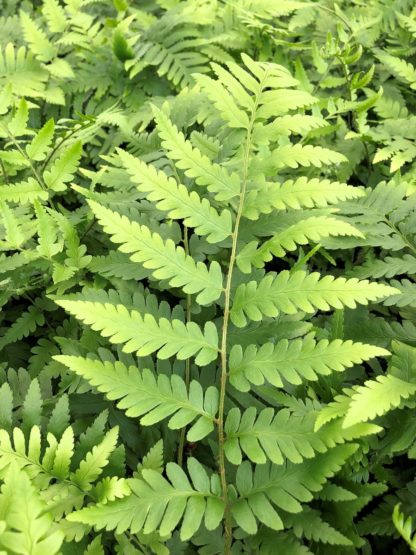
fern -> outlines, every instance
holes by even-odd
[[[141,416],[141,425],[152,425],[170,416],[169,425],[171,429],[182,428],[197,418],[197,421],[187,434],[189,441],[198,441],[213,430],[214,426],[215,415],[218,408],[218,391],[212,386],[204,393],[198,381],[191,381],[188,392],[184,381],[178,375],[172,375],[171,379],[163,375],[158,376],[157,381],[151,370],[145,370],[141,373],[137,368],[132,367],[128,368],[118,361],[114,366],[109,362],[102,362],[72,357],[59,356],[54,358],[69,367],[73,371],[87,380],[100,391],[107,394],[111,400],[120,399],[117,405],[120,409],[125,409],[128,416],[133,417]]]
[[[0,21],[0,507],[0,551],[4,553],[203,553],[231,555],[235,553],[340,555],[349,552],[393,552],[415,547],[411,516],[414,510],[413,462],[416,457],[415,395],[416,156],[415,133],[415,10],[410,0],[339,3],[334,7],[300,1],[148,0],[140,6],[121,0],[43,0],[19,3],[3,0]]]

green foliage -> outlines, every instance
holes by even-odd
[[[0,518],[0,554],[105,554],[344,555],[416,551],[414,530],[416,435],[416,187],[415,101],[416,75],[416,10],[409,0],[293,2],[198,0],[103,1],[99,0],[2,1],[0,23]]]

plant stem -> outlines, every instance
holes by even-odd
[[[247,132],[247,136],[243,156],[242,183],[234,228],[232,236],[232,246],[226,282],[225,292],[224,313],[220,353],[221,367],[219,411],[217,425],[218,429],[219,451],[219,470],[223,500],[225,505],[224,528],[225,536],[224,555],[231,555],[232,535],[231,515],[228,497],[228,490],[225,467],[225,460],[224,445],[225,441],[224,426],[224,414],[227,380],[228,375],[227,358],[227,348],[228,328],[230,316],[231,300],[231,292],[233,273],[236,260],[239,228],[244,206],[248,177],[249,159],[251,147],[251,140],[256,113],[261,92],[263,87],[261,82],[256,97]],[[267,76],[267,70],[263,78],[263,81]]]
[[[181,431],[179,444],[178,451],[178,465],[182,467],[183,463],[184,448],[185,444],[186,434],[186,426]],[[187,323],[191,321],[192,313],[191,315],[192,300],[191,295],[187,293],[186,306],[186,321]],[[185,382],[187,391],[189,390],[190,376],[190,357],[185,362]],[[186,225],[184,228],[184,235],[183,239],[184,247],[186,254],[189,255],[189,249],[188,228]]]

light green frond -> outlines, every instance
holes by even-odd
[[[215,325],[211,322],[207,322],[203,332],[196,323],[190,322],[186,324],[176,319],[170,321],[165,318],[157,320],[150,314],[142,315],[135,310],[129,311],[122,305],[103,304],[87,301],[56,300],[55,302],[61,306],[67,311],[100,333],[114,343],[124,343],[123,350],[127,352],[136,352],[140,356],[146,356],[158,350],[158,357],[164,359],[176,355],[181,361],[197,354],[195,362],[202,367],[218,357],[218,334]]]
[[[188,441],[199,441],[214,429],[214,421],[218,406],[218,390],[212,386],[204,392],[200,384],[196,380],[191,381],[188,392],[183,378],[177,375],[167,376],[161,373],[156,377],[149,369],[140,370],[134,366],[127,367],[119,361],[113,363],[71,356],[55,356],[54,358],[85,379],[111,400],[118,400],[117,406],[131,417],[141,417],[140,421],[143,426],[153,425],[166,418],[170,418],[168,425],[172,429],[177,429],[185,427],[196,419],[199,419],[188,432]]]
[[[29,555],[39,555],[46,553],[53,555],[60,553],[64,537],[64,534],[54,522],[45,502],[24,471],[19,470],[16,466],[12,466],[6,475],[0,495],[0,518],[5,524],[0,536],[0,546],[6,549],[8,553],[20,553]]]
[[[247,391],[251,384],[260,385],[267,381],[276,387],[283,387],[285,381],[299,386],[305,380],[317,380],[319,375],[328,375],[334,371],[340,372],[347,368],[377,356],[389,356],[389,351],[376,346],[337,339],[330,342],[326,339],[318,341],[311,339],[289,341],[284,339],[276,343],[267,343],[259,347],[251,345],[244,350],[238,345],[233,346],[230,353],[230,381],[238,390]]]
[[[188,469],[192,484],[183,470],[177,464],[169,463],[166,467],[166,479],[157,471],[146,469],[142,469],[142,478],[130,480],[129,485],[133,492],[131,496],[102,505],[91,506],[73,513],[67,517],[69,521],[93,525],[99,529],[116,530],[120,533],[128,529],[133,533],[141,531],[148,534],[156,530],[163,536],[171,533],[181,520],[181,540],[186,541],[198,530],[203,518],[207,530],[215,529],[219,525],[224,513],[224,503],[220,496],[220,486],[218,476],[214,475],[210,478],[200,463],[193,458],[188,458]]]
[[[208,304],[218,299],[223,291],[221,267],[217,262],[213,262],[209,268],[201,262],[195,262],[192,257],[188,256],[182,247],[176,247],[172,240],[164,241],[157,233],[153,233],[145,226],[129,220],[125,217],[102,206],[93,201],[88,201],[105,232],[111,235],[111,240],[115,243],[121,243],[120,251],[128,253],[133,253],[130,257],[132,261],[142,263],[144,267],[151,269],[154,277],[158,279],[167,279],[172,287],[182,287],[185,293],[197,294],[197,303]]]
[[[179,169],[183,170],[187,176],[195,180],[198,185],[207,187],[208,191],[214,194],[216,199],[220,201],[229,200],[239,195],[240,191],[240,185],[238,176],[234,173],[230,174],[225,167],[219,165],[213,162],[205,155],[200,152],[198,148],[194,147],[190,141],[186,140],[182,132],[177,129],[162,111],[153,108],[158,128],[158,132],[161,139],[163,148],[166,150],[167,154],[176,164]]]
[[[374,380],[367,380],[363,386],[358,386],[354,387],[354,393],[352,394],[343,424],[344,427],[348,427],[360,422],[366,422],[384,414],[390,410],[399,406],[403,400],[408,398],[416,394],[416,384],[405,381],[393,375],[380,375]]]
[[[404,60],[398,57],[391,55],[384,51],[376,49],[376,56],[388,70],[390,72],[403,82],[410,84],[410,88],[416,89],[416,69],[411,63]]]
[[[39,161],[43,161],[45,157],[53,138],[55,129],[54,120],[50,118],[44,125],[37,133],[32,140],[26,147],[26,152],[31,160]]]
[[[43,173],[43,178],[48,188],[58,192],[66,190],[66,184],[72,180],[76,171],[77,171],[82,151],[82,146],[80,141],[76,141],[76,142],[64,150],[57,160],[52,164],[51,168]]]
[[[20,11],[20,20],[25,40],[29,43],[32,53],[42,62],[48,62],[57,54],[57,50],[44,33],[27,13]]]
[[[304,416],[294,415],[287,409],[276,411],[270,407],[258,412],[253,406],[241,413],[238,408],[232,408],[228,413],[225,425],[226,439],[224,447],[227,459],[236,466],[242,463],[242,452],[255,464],[265,464],[269,459],[273,464],[282,465],[286,460],[296,463],[300,463],[306,458],[313,458],[317,452],[323,453],[333,445],[333,437],[328,436],[330,442],[326,441],[325,433],[321,434],[314,432],[314,417],[312,413]]]
[[[265,263],[271,261],[273,257],[281,257],[285,256],[286,251],[292,251],[296,249],[298,244],[303,245],[313,242],[318,242],[323,238],[333,236],[347,236],[364,237],[361,231],[348,223],[333,217],[321,216],[317,216],[301,220],[280,232],[270,239],[266,241],[259,247],[257,242],[252,242],[246,245],[237,256],[237,264],[243,273],[250,273],[252,264],[258,268],[264,267]]]
[[[357,304],[366,304],[370,301],[376,301],[395,294],[397,290],[384,284],[372,283],[365,280],[338,278],[328,275],[322,277],[316,272],[309,274],[302,271],[292,272],[284,271],[277,275],[269,274],[258,283],[254,281],[239,285],[236,291],[231,312],[231,319],[236,326],[241,327],[246,326],[247,318],[259,322],[264,316],[275,318],[279,313],[294,314],[299,310],[308,313],[313,313],[317,309],[326,311],[332,308],[355,308]]]
[[[37,98],[45,95],[46,82],[48,78],[48,72],[41,67],[39,62],[36,61],[31,54],[27,52],[26,48],[22,46],[16,51],[13,45],[10,43],[5,46],[3,53],[0,48],[0,83],[2,87],[10,86],[13,93],[18,96],[31,97]]]
[[[292,134],[298,134],[303,135],[313,130],[323,128],[328,126],[328,124],[323,118],[309,115],[299,114],[292,115],[286,115],[275,118],[272,122],[262,126],[255,127],[254,134],[254,139],[257,144],[269,143],[269,142],[278,140],[282,136],[289,136]]]
[[[370,277],[377,278],[383,277],[390,278],[402,274],[416,274],[416,257],[406,253],[403,257],[395,257],[387,256],[382,260],[371,260],[367,262],[362,266],[354,269],[352,273],[356,277],[361,279]]]
[[[110,456],[115,449],[118,437],[118,427],[115,427],[107,432],[102,441],[92,449],[80,463],[78,468],[71,475],[72,482],[78,486],[81,490],[86,491],[90,490],[94,481],[102,474],[103,470],[108,463]]]
[[[324,165],[339,164],[348,160],[342,153],[318,146],[295,144],[290,144],[278,148],[272,152],[268,163],[273,167],[278,169],[283,168],[288,168],[308,167],[312,166],[320,168]]]
[[[149,201],[155,202],[158,209],[167,212],[171,219],[182,219],[185,225],[194,229],[198,235],[206,236],[207,241],[211,243],[220,242],[231,235],[232,229],[231,213],[227,210],[218,213],[206,198],[201,199],[195,191],[189,191],[186,187],[164,173],[134,157],[126,152],[119,150],[119,155],[133,182],[138,184],[138,190],[146,194]]]
[[[0,202],[6,202],[22,204],[27,203],[33,203],[34,199],[47,200],[48,192],[41,188],[37,181],[30,177],[26,180],[12,185],[0,185]]]
[[[276,183],[268,183],[259,190],[248,193],[243,214],[250,219],[257,219],[260,214],[267,214],[275,210],[284,210],[288,208],[299,210],[303,208],[325,207],[340,201],[350,200],[361,197],[365,195],[364,191],[359,188],[336,182],[332,182],[328,180],[310,179],[304,177],[300,177],[294,181],[290,180],[286,181],[282,184]]]
[[[324,454],[319,454],[312,459],[305,460],[300,464],[288,463],[282,466],[272,465],[265,465],[255,466],[254,473],[249,462],[244,462],[237,468],[236,485],[239,496],[231,507],[231,512],[237,523],[247,534],[256,534],[258,521],[275,530],[283,530],[283,523],[278,511],[279,509],[291,513],[300,513],[303,508],[301,504],[312,500],[314,493],[320,491],[325,482],[336,473],[346,461],[357,449],[357,445],[350,444],[335,447]]]

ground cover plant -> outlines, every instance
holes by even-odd
[[[409,0],[272,1],[268,0],[45,0],[0,2],[0,554],[308,555],[401,554],[416,552],[415,518],[416,397],[416,10]]]

